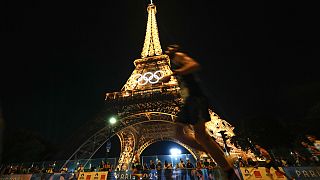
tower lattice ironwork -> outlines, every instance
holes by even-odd
[[[152,3],[147,6],[148,18],[144,44],[141,55],[141,58],[134,61],[135,68],[120,92],[106,93],[105,101],[108,105],[117,115],[118,122],[113,126],[107,125],[87,139],[72,155],[67,162],[72,159],[90,159],[105,142],[115,135],[119,137],[121,144],[121,151],[117,167],[120,169],[128,169],[133,159],[135,152],[139,155],[150,145],[158,141],[172,141],[184,146],[197,160],[204,153],[190,147],[177,140],[175,131],[176,125],[175,123],[176,115],[179,111],[183,101],[180,95],[180,90],[177,79],[172,77],[170,81],[164,85],[159,80],[164,76],[171,74],[170,64],[170,60],[168,56],[162,53],[156,20],[156,6]],[[224,129],[229,137],[234,136],[233,128],[229,123],[222,119],[216,114],[210,110],[211,117],[211,121],[206,124],[207,130],[210,135],[215,138],[217,142],[223,146],[223,142],[219,132]],[[227,141],[228,145],[231,149],[231,153],[236,155],[242,153],[240,149],[237,148]]]

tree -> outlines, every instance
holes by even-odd
[[[41,161],[45,160],[50,157],[50,155],[55,149],[48,143],[38,134],[32,131],[25,129],[20,129],[16,130],[13,130],[5,133],[4,143],[5,142],[3,157],[4,157],[3,161],[8,163],[11,162],[26,162]]]

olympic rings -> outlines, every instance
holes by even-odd
[[[147,72],[143,74],[135,74],[133,77],[134,81],[140,85],[146,85],[147,83],[154,84],[158,83],[160,79],[164,76],[164,73],[160,70],[153,72]]]

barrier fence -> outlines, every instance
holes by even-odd
[[[72,160],[68,161],[67,166],[68,171],[73,172],[75,172],[79,166],[79,165],[83,165],[85,170],[89,170],[93,169],[97,170],[101,164],[101,162],[107,163],[108,161],[114,170],[115,163],[116,165],[118,161],[118,158],[96,158],[94,159],[84,159]],[[163,164],[166,160],[167,161],[173,165],[175,165],[180,162],[180,159],[184,160],[185,163],[188,159],[194,165],[196,164],[196,160],[194,158],[191,154],[181,154],[179,155],[163,155],[145,156],[141,156],[142,164],[145,162],[149,165],[150,160],[152,160],[156,163],[157,163],[159,159]],[[35,167],[39,169],[39,170],[43,169],[52,168],[53,173],[54,172],[59,172],[63,165],[66,161],[64,160],[53,161],[33,162],[16,163],[12,163],[5,165],[0,165],[0,168],[4,166],[10,165],[11,166],[22,166],[26,168],[26,169],[30,169],[30,167]]]
[[[129,180],[134,179],[155,180],[159,179],[164,180],[177,180],[175,179],[184,180],[191,180],[195,179],[208,180],[223,180],[223,174],[219,168],[213,170],[201,169],[179,169],[163,170],[159,171],[155,170],[148,170],[135,173],[131,171],[92,172],[66,173],[52,173],[22,174],[0,175],[0,180],[64,180]],[[271,174],[267,174],[264,167],[256,167],[258,168],[250,167],[246,168],[242,167],[236,170],[239,174],[243,180],[250,180],[254,179],[267,180],[285,180],[288,179],[281,174],[274,171],[276,170],[271,169]],[[301,180],[320,179],[320,167],[283,167],[279,169],[287,173],[291,177],[293,177],[297,180]]]

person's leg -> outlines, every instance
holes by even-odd
[[[190,125],[177,124],[176,131],[176,136],[179,141],[189,146],[198,150],[206,152],[204,148],[196,141],[193,130],[188,126]]]
[[[237,176],[231,164],[227,159],[219,144],[214,141],[211,136],[207,133],[205,125],[205,122],[200,122],[194,125],[195,138],[196,140],[205,150],[218,164],[226,174],[227,175],[227,179],[233,180],[235,179],[239,179],[238,174]]]
[[[202,146],[206,153],[207,152],[224,170],[228,170],[234,167],[228,162],[228,161],[225,157],[224,153],[221,148],[212,138],[206,131],[205,122],[200,122],[194,125],[195,137],[196,142]]]
[[[279,170],[276,170],[277,172],[285,176],[286,178],[291,179],[293,178],[289,176],[284,172]]]
[[[287,178],[289,179],[293,179],[293,178],[289,176],[284,172],[280,170],[278,166],[273,166],[273,167],[276,171],[277,172],[283,175]]]

